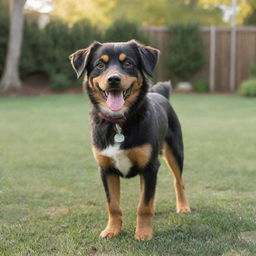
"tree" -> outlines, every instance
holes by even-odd
[[[244,25],[256,25],[256,8],[254,8],[249,16],[247,17],[246,18],[244,23],[246,24]]]
[[[255,0],[238,0],[237,2],[237,6],[238,8],[236,17],[237,21],[237,24],[241,25],[245,23],[246,23],[247,17],[251,15],[253,11],[253,10],[256,6],[256,4]],[[231,0],[199,0],[199,4],[203,6],[208,9],[215,9],[220,7],[221,5],[224,6],[231,8],[232,2]]]
[[[64,0],[52,0],[53,10],[52,15],[58,18],[62,19],[66,21],[70,24],[73,24],[81,20],[87,19],[90,20],[92,24],[101,26],[103,24],[111,24],[111,17],[107,16],[106,13],[108,10],[116,7],[115,4],[116,0],[85,0],[87,1],[75,0],[70,1]]]
[[[8,46],[5,64],[3,75],[0,84],[1,90],[7,90],[13,88],[21,88],[21,82],[19,76],[18,68],[20,55],[21,51],[22,38],[23,26],[23,10],[26,0],[12,0],[10,4],[10,26]]]
[[[213,8],[208,9],[203,7],[199,2],[201,0],[144,0],[85,0],[87,1],[75,0],[70,1],[62,0],[53,0],[54,10],[52,14],[66,21],[71,24],[77,21],[85,18],[90,20],[94,24],[103,27],[109,26],[114,21],[124,19],[135,22],[140,25],[155,25],[159,26],[166,25],[170,23],[195,21],[201,24],[208,25],[213,23],[216,24],[223,24],[221,17],[221,9]]]

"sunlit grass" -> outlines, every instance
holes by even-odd
[[[122,235],[112,240],[102,240],[97,237],[106,224],[105,196],[96,165],[91,153],[89,118],[88,114],[90,107],[88,100],[82,95],[62,95],[25,98],[0,98],[0,255],[175,255],[233,255],[256,255],[256,193],[255,189],[256,171],[256,101],[235,96],[172,95],[171,100],[181,121],[184,134],[185,150],[185,164],[184,177],[186,184],[186,189],[192,210],[192,214],[180,215],[175,214],[175,199],[171,175],[163,163],[159,172],[157,192],[156,213],[154,220],[154,239],[149,242],[140,242],[133,239],[135,227],[136,210],[139,194],[139,183],[137,178],[122,181],[122,206],[124,218],[124,226]]]

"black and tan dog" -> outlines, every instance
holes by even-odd
[[[158,156],[162,154],[173,174],[176,194],[177,213],[189,212],[190,210],[184,191],[184,184],[182,180],[183,158],[183,146],[181,128],[177,116],[168,101],[170,86],[166,84],[158,84],[149,89],[149,81],[147,77],[152,75],[159,56],[159,50],[150,47],[141,45],[137,41],[133,40],[125,43],[103,43],[95,42],[85,49],[81,49],[70,55],[71,63],[79,78],[85,73],[85,83],[88,94],[93,105],[91,116],[92,125],[93,153],[95,158],[98,163],[108,203],[108,223],[105,229],[101,232],[100,236],[111,238],[120,234],[122,223],[122,212],[120,206],[120,177],[130,178],[140,174],[141,196],[137,211],[137,222],[135,235],[136,239],[148,240],[152,238],[152,217],[154,213],[154,197],[158,170],[160,166]]]

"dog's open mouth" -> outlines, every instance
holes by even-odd
[[[133,85],[133,84],[126,90],[111,90],[105,91],[100,88],[98,84],[97,86],[101,94],[106,101],[106,103],[109,109],[113,111],[118,111],[122,109],[126,99],[130,96]]]

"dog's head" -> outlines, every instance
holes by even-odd
[[[146,46],[142,45],[136,41],[132,40],[125,43],[105,43],[93,42],[88,48],[79,50],[72,54],[70,56],[71,63],[79,79],[85,73],[86,84],[87,90],[91,100],[96,107],[98,109],[104,114],[110,116],[115,117],[124,115],[133,106],[145,95],[148,88],[146,81],[146,76],[152,76],[155,67],[159,56],[159,50]]]

